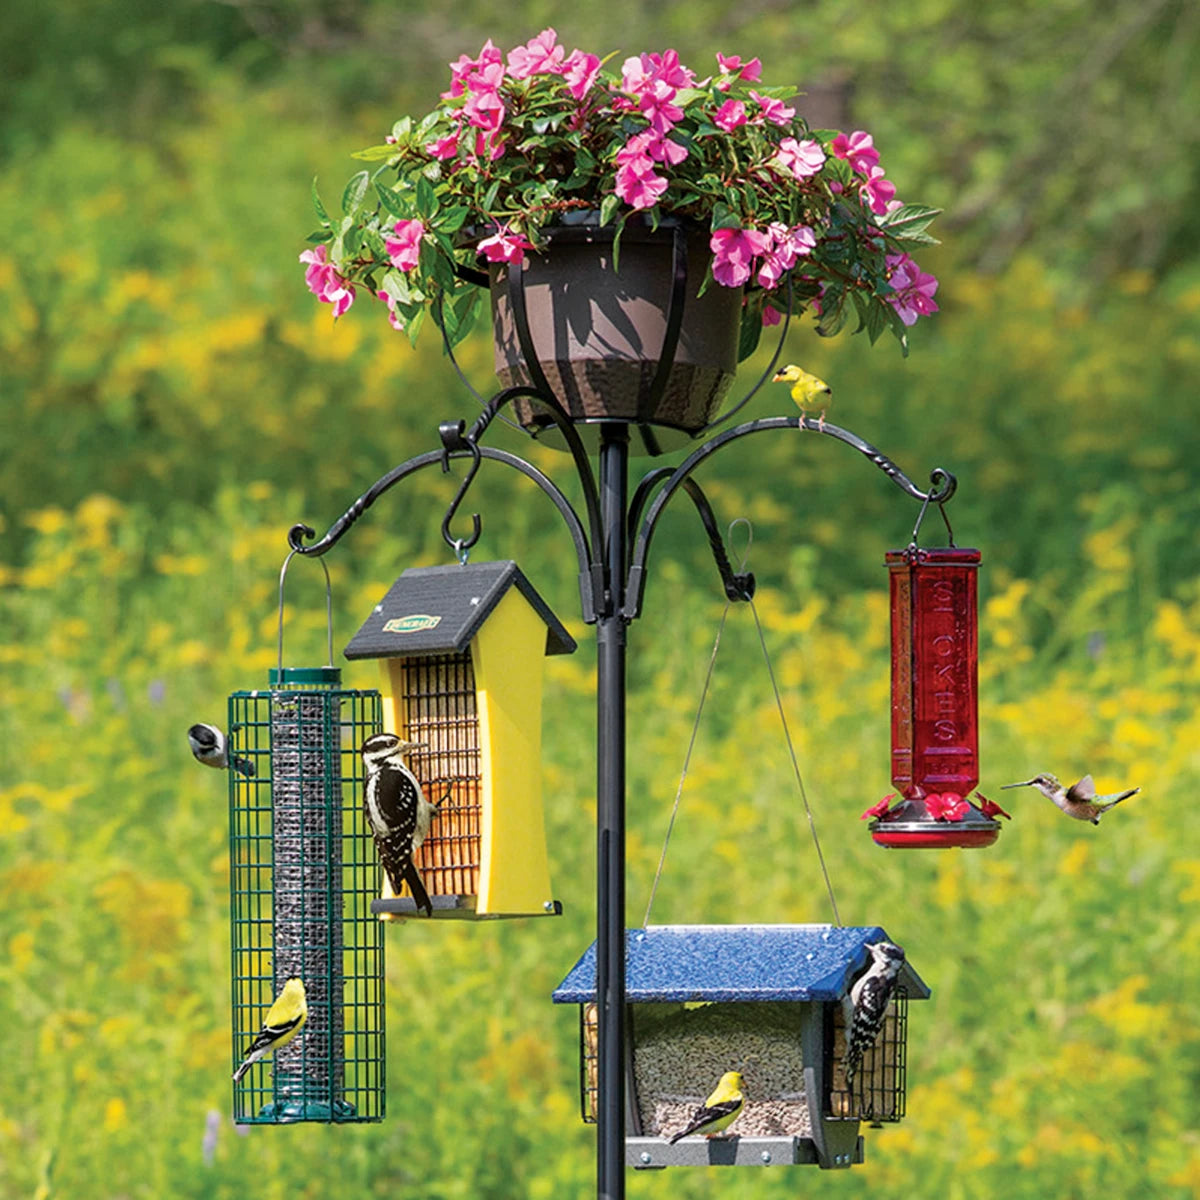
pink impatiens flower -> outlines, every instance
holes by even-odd
[[[933,298],[938,286],[938,280],[930,274],[923,272],[915,261],[907,254],[887,256],[886,262],[893,291],[885,296],[907,327],[913,325],[919,316],[931,314],[940,310]]]
[[[547,28],[525,45],[514,49],[508,56],[508,74],[514,78],[523,79],[536,74],[561,74],[566,49],[557,44],[556,31],[552,28]]]
[[[889,212],[896,190],[895,185],[885,178],[883,168],[872,166],[867,182],[860,186],[860,198],[876,215],[884,215]]]
[[[383,289],[376,292],[377,298],[385,303],[388,309],[389,315],[389,321],[393,328],[398,331],[403,331],[405,327],[401,316],[396,312],[395,305],[395,299]]]
[[[333,265],[327,261],[327,246],[320,243],[314,249],[300,253],[299,261],[309,264],[305,274],[306,283],[310,291],[323,303],[328,303],[332,306],[334,319],[344,314],[354,301],[355,295],[354,285],[341,276]]]
[[[776,287],[786,272],[794,266],[798,257],[809,254],[816,246],[815,232],[808,226],[798,225],[790,229],[782,223],[776,222],[767,227],[768,242],[757,277],[759,285],[769,289]]]
[[[722,73],[734,78],[740,78],[747,82],[758,82],[761,76],[761,60],[757,57],[744,63],[738,55],[726,56],[718,52],[716,56]],[[726,81],[723,87],[719,82],[718,87],[722,90],[727,90],[730,82]]]
[[[774,161],[791,174],[795,179],[803,179],[819,173],[826,160],[826,156],[819,142],[813,139],[807,139],[800,141],[791,137],[781,139]]]
[[[647,154],[633,154],[617,171],[614,191],[621,199],[635,209],[640,210],[654,207],[670,184],[666,178],[655,173],[653,160]]]
[[[739,287],[748,281],[752,273],[754,258],[767,250],[770,244],[769,236],[759,231],[724,227],[713,232],[710,239],[710,248],[713,253],[712,272],[717,282],[728,287]]]
[[[765,303],[762,310],[761,318],[763,327],[769,327],[779,325],[783,319],[782,315],[778,310],[768,303]]]
[[[440,138],[425,145],[426,152],[434,158],[441,160],[446,160],[456,157],[458,150],[458,131]]]
[[[524,259],[524,251],[534,248],[531,243],[505,226],[497,228],[497,232],[477,245],[477,252],[491,262],[522,263]]]
[[[853,170],[862,176],[869,176],[871,169],[879,165],[880,157],[878,151],[874,148],[872,136],[865,131],[859,130],[847,135],[839,132],[831,144],[831,150],[836,157],[849,161]]]
[[[563,77],[573,98],[580,101],[594,84],[602,62],[598,56],[575,49],[563,64]]]
[[[418,266],[421,241],[425,233],[425,225],[418,219],[398,220],[394,227],[395,238],[385,239],[385,249],[395,267],[407,273]]]
[[[492,73],[490,77],[494,82],[493,86],[498,86],[499,80],[503,75],[504,65],[504,55],[489,39],[475,60],[463,55],[451,65],[451,89],[442,95],[442,99],[453,99],[461,96],[472,87],[478,88],[481,74],[490,69]],[[499,67],[499,77],[495,72],[495,67]]]
[[[779,126],[787,125],[795,115],[796,110],[792,107],[784,105],[782,101],[767,97],[751,89],[749,94],[762,110],[760,118]]]
[[[962,821],[971,809],[970,803],[959,794],[951,792],[944,793],[931,793],[924,798],[925,806],[927,814],[934,819],[955,822]]]
[[[714,123],[720,128],[728,132],[746,123],[747,119],[746,106],[742,101],[730,99],[723,103],[714,116]]]

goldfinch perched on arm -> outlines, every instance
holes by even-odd
[[[269,1009],[262,1028],[247,1048],[243,1060],[233,1075],[235,1084],[247,1072],[253,1063],[290,1042],[304,1028],[308,1013],[305,986],[299,977],[290,977]]]
[[[832,388],[818,377],[807,372],[798,366],[789,363],[781,369],[772,377],[772,382],[785,382],[793,384],[789,392],[793,400],[806,416],[809,408],[820,407],[819,428],[824,429],[826,411],[831,403]]]
[[[674,1144],[683,1138],[693,1134],[702,1134],[708,1138],[726,1129],[736,1120],[743,1108],[744,1098],[741,1091],[742,1077],[740,1073],[733,1071],[723,1074],[715,1089],[706,1100],[703,1106],[697,1109],[686,1127],[669,1139],[670,1144]]]

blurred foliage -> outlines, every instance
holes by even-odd
[[[576,1014],[548,1009],[548,994],[592,938],[594,648],[582,624],[576,656],[548,661],[545,785],[560,921],[389,930],[390,1117],[379,1128],[234,1131],[229,1122],[227,862],[224,781],[191,765],[183,730],[194,720],[220,720],[229,690],[259,685],[274,657],[277,570],[294,520],[325,528],[376,476],[436,443],[436,422],[476,411],[435,344],[418,350],[353,311],[334,328],[304,290],[300,265],[312,175],[344,177],[350,153],[443,85],[446,61],[556,25],[567,46],[674,47],[696,64],[715,50],[766,55],[771,79],[792,74],[876,134],[887,164],[962,225],[934,257],[943,312],[918,330],[911,359],[795,328],[783,353],[833,382],[831,419],[873,440],[920,484],[940,464],[961,480],[947,513],[960,543],[981,545],[983,791],[1044,768],[1144,790],[1096,829],[1066,821],[1032,791],[1013,795],[1013,821],[990,851],[886,855],[869,843],[857,815],[888,790],[885,551],[908,542],[917,507],[849,449],[811,436],[749,440],[705,465],[701,476],[722,520],[751,517],[757,600],[845,921],[885,924],[935,990],[911,1015],[909,1119],[868,1137],[868,1164],[846,1177],[778,1172],[630,1174],[630,1196],[898,1195],[1187,1197],[1200,1190],[1199,867],[1187,798],[1200,786],[1200,562],[1196,550],[1200,283],[1196,246],[1196,7],[1182,3],[917,3],[856,13],[832,3],[661,4],[651,16],[629,0],[582,13],[546,3],[496,12],[472,0],[445,12],[380,2],[73,2],[7,11],[0,47],[0,608],[0,950],[0,1155],[0,1195],[37,1197],[422,1195],[431,1199],[583,1196],[591,1189],[593,1134],[576,1120]],[[731,614],[654,917],[660,921],[829,919],[750,614]],[[644,616],[630,631],[629,916],[641,920],[721,606],[703,539],[683,504],[657,534]],[[380,502],[330,558],[340,646],[404,565],[450,561],[437,529],[456,482],[431,469]],[[558,514],[524,482],[487,463],[467,503],[485,522],[477,558],[514,556],[565,619],[579,598]],[[288,659],[324,655],[320,571],[297,564],[288,597]],[[562,478],[567,459],[499,428],[495,440]],[[460,348],[463,370],[481,392],[491,389],[490,346],[478,339]],[[790,401],[767,387],[746,414],[785,413]],[[738,381],[746,388],[771,354],[765,345]],[[943,536],[931,511],[922,538]]]

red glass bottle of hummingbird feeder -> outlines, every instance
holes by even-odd
[[[977,847],[990,845],[998,836],[999,824],[966,799],[979,780],[977,669],[977,570],[981,556],[977,549],[951,547],[923,549],[914,545],[885,555],[890,577],[891,625],[891,778],[902,799],[895,807],[877,806],[869,829],[875,842],[888,848]]]

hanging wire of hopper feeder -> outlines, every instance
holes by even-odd
[[[754,601],[751,595],[748,600],[773,691],[797,786],[803,802],[836,926],[842,924],[829,871],[821,846],[812,809],[804,782],[764,634]],[[653,881],[643,925],[649,927],[652,909],[661,877],[697,738],[700,722],[710,687],[726,621],[733,601],[728,598],[719,621],[671,813],[658,866]],[[734,531],[740,526],[744,526],[748,538],[737,570],[740,574],[745,570],[753,540],[752,523],[746,518],[737,518],[727,528],[727,539],[732,546]]]

